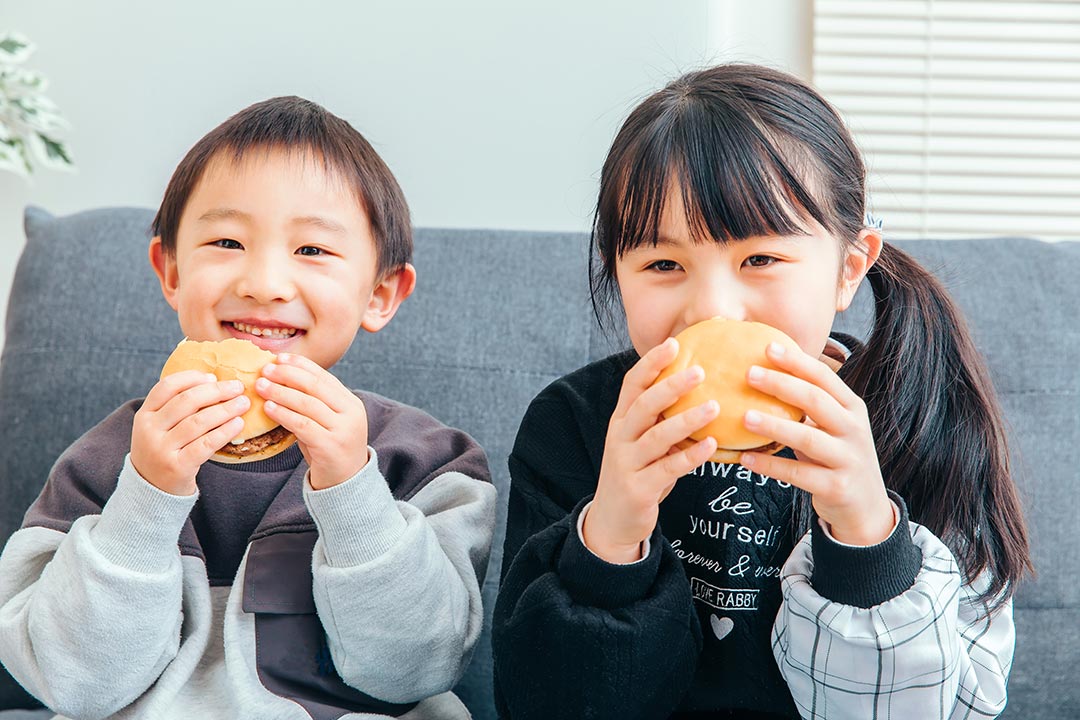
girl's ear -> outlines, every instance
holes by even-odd
[[[860,233],[855,245],[848,250],[844,259],[837,296],[837,302],[836,311],[841,312],[847,309],[852,301],[858,288],[866,274],[877,260],[881,252],[883,241],[880,230],[873,228],[864,228]]]
[[[149,260],[159,280],[164,298],[175,311],[177,309],[176,296],[179,281],[175,258],[164,250],[160,236],[154,236],[151,241],[149,249]]]
[[[377,332],[388,324],[404,300],[410,296],[415,288],[416,274],[414,267],[407,263],[400,268],[380,280],[374,288],[367,304],[360,326],[368,332]]]

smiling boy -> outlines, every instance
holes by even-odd
[[[493,531],[495,494],[482,450],[472,439],[415,409],[367,392],[351,392],[327,370],[344,355],[360,328],[373,333],[385,327],[415,285],[408,209],[393,175],[358,131],[317,105],[298,98],[277,98],[246,108],[194,145],[173,174],[154,225],[149,260],[185,334],[192,340],[247,339],[277,355],[256,384],[270,417],[297,436],[297,444],[275,457],[241,465],[220,465],[210,457],[240,431],[249,402],[238,385],[192,371],[171,375],[97,425],[66,452],[0,558],[0,659],[16,679],[52,710],[71,717],[208,718],[469,717],[462,703],[449,692],[466,667],[481,628],[480,590]]]

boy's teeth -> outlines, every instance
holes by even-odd
[[[232,324],[238,331],[256,336],[281,338],[295,336],[296,329],[278,328],[263,328],[246,324],[245,323],[233,322]]]

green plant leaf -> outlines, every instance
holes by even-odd
[[[54,134],[68,127],[55,104],[42,94],[47,85],[45,77],[41,73],[25,69],[19,66],[34,50],[35,46],[26,38],[16,32],[0,32],[0,170],[9,170],[26,176],[34,170],[35,165],[69,171],[75,166],[63,141],[54,138]]]
[[[44,150],[46,163],[51,167],[65,166],[73,168],[74,164],[69,155],[67,150],[62,142],[56,141],[43,134],[37,133],[39,139]]]
[[[15,138],[11,138],[13,139],[0,141],[0,170],[9,170],[25,177],[29,175],[31,168],[25,151],[25,147],[21,141]]]
[[[6,56],[7,61],[13,63],[19,63],[24,61],[33,52],[34,48],[33,44],[26,38],[18,34],[11,32],[0,35],[0,56]]]

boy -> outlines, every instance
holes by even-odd
[[[208,718],[469,717],[464,705],[449,692],[465,669],[481,628],[480,590],[493,530],[495,494],[482,450],[469,436],[441,425],[420,411],[369,393],[348,391],[327,369],[343,356],[360,327],[374,333],[386,325],[414,288],[409,215],[401,190],[386,165],[357,131],[322,108],[300,98],[275,98],[242,110],[198,142],[177,167],[155,221],[149,259],[185,335],[196,341],[241,337],[277,354],[256,385],[270,417],[295,434],[299,442],[278,456],[242,465],[218,464],[209,457],[238,433],[248,403],[240,388],[193,371],[170,375],[92,429],[66,452],[0,558],[0,659],[16,679],[54,711],[71,717]]]

